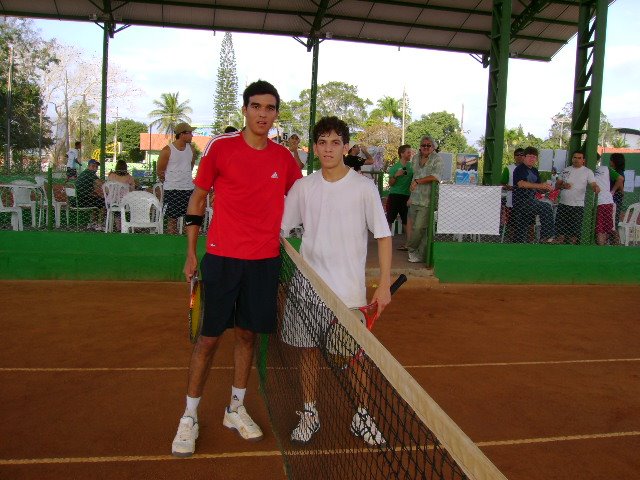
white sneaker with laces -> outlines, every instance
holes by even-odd
[[[351,424],[351,431],[355,436],[360,437],[370,446],[377,446],[384,447],[386,444],[386,440],[378,429],[376,423],[366,410],[359,409],[354,415]]]
[[[314,434],[319,430],[320,426],[318,413],[307,410],[301,412],[299,411],[295,412],[301,417],[298,424],[291,434],[291,440],[294,442],[305,444],[309,442]]]
[[[413,252],[410,251],[408,254],[408,261],[412,263],[419,263],[423,261],[421,257],[417,253]]]
[[[236,430],[241,435],[243,439],[253,441],[258,441],[263,438],[263,434],[260,428],[252,419],[248,414],[244,406],[239,406],[236,412],[231,412],[226,407],[223,421],[223,425],[228,428]]]
[[[195,442],[199,434],[199,429],[198,422],[193,417],[187,416],[183,416],[180,420],[177,433],[172,444],[172,455],[179,457],[189,457],[195,452]]]

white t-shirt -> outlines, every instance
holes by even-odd
[[[605,166],[598,166],[595,171],[595,180],[600,189],[598,196],[598,205],[606,204],[610,204],[614,203],[613,196],[610,191],[610,178],[609,167]]]
[[[298,149],[298,155],[303,165],[306,165],[308,160],[308,153],[301,149]],[[293,157],[293,153],[292,151],[292,155]]]
[[[570,188],[561,190],[559,198],[559,203],[570,206],[584,206],[586,189],[588,184],[591,184],[595,182],[594,172],[590,169],[584,166],[577,168],[570,166],[564,169],[561,174],[562,181],[570,183]]]
[[[515,164],[508,164],[507,167],[509,174],[508,185],[513,186],[513,173],[515,169],[518,166]],[[506,206],[510,208],[514,207],[513,206],[513,191],[509,190],[511,191],[507,191],[506,196]]]
[[[297,181],[290,190],[286,198],[282,226],[284,233],[303,223],[304,231],[302,239],[301,254],[310,265],[347,306],[351,308],[366,305],[365,269],[367,253],[368,231],[372,232],[375,238],[383,238],[391,235],[377,188],[371,181],[350,169],[346,176],[335,182],[329,182],[324,179],[320,170]]]
[[[68,157],[67,166],[69,168],[75,168],[75,166],[79,156],[79,153],[77,149],[73,148],[67,152],[67,159]]]

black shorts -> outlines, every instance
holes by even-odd
[[[584,209],[584,206],[570,206],[563,204],[558,204],[556,214],[556,223],[557,235],[562,235],[579,238],[581,233]]]
[[[165,190],[163,194],[163,200],[166,207],[165,215],[171,218],[176,218],[184,216],[186,213],[190,198],[193,190]]]
[[[409,199],[408,195],[399,194],[395,194],[391,193],[388,197],[387,202],[387,221],[391,224],[395,220],[397,215],[400,215],[402,224],[405,225],[407,224],[407,217],[408,207],[407,203]]]
[[[256,260],[245,260],[214,255],[206,253],[201,262],[201,267],[205,301],[204,316],[201,335],[211,337],[218,337],[228,328],[239,327],[257,333],[274,333],[276,327],[278,282],[281,263],[281,257]]]

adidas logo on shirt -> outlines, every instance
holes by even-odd
[[[274,172],[271,177],[271,178],[276,179],[280,178],[279,177],[277,172]]]

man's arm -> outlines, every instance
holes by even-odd
[[[595,181],[591,183],[590,184],[590,185],[595,194],[599,194],[600,192],[600,188]]]
[[[161,150],[156,166],[156,170],[158,178],[163,183],[165,179],[165,173],[168,165],[170,154],[170,150],[168,146],[166,146]]]
[[[188,282],[198,268],[197,247],[198,234],[200,229],[200,225],[189,225],[185,227],[187,238],[187,251],[185,265],[183,271]],[[204,215],[207,191],[197,186],[196,185],[190,198],[187,210],[187,215],[195,215],[202,216]]]
[[[624,177],[623,175],[619,175],[617,179],[616,179],[613,187],[611,191],[612,194],[618,191],[623,191],[624,189]]]
[[[374,163],[374,159],[373,158],[365,146],[361,146],[361,150],[364,154],[365,155],[365,159],[363,165],[370,165]]]
[[[197,158],[197,154],[196,150],[192,147],[191,146],[192,150],[192,154],[191,169],[193,170]]]
[[[517,187],[520,188],[529,189],[552,191],[552,186],[546,183],[535,183],[529,182],[525,180],[521,180],[517,182]]]
[[[391,301],[391,295],[390,290],[391,280],[390,276],[391,272],[392,246],[391,236],[377,238],[378,246],[378,255],[380,272],[380,276],[378,286],[373,295],[372,301],[378,301],[378,313],[379,315]]]

